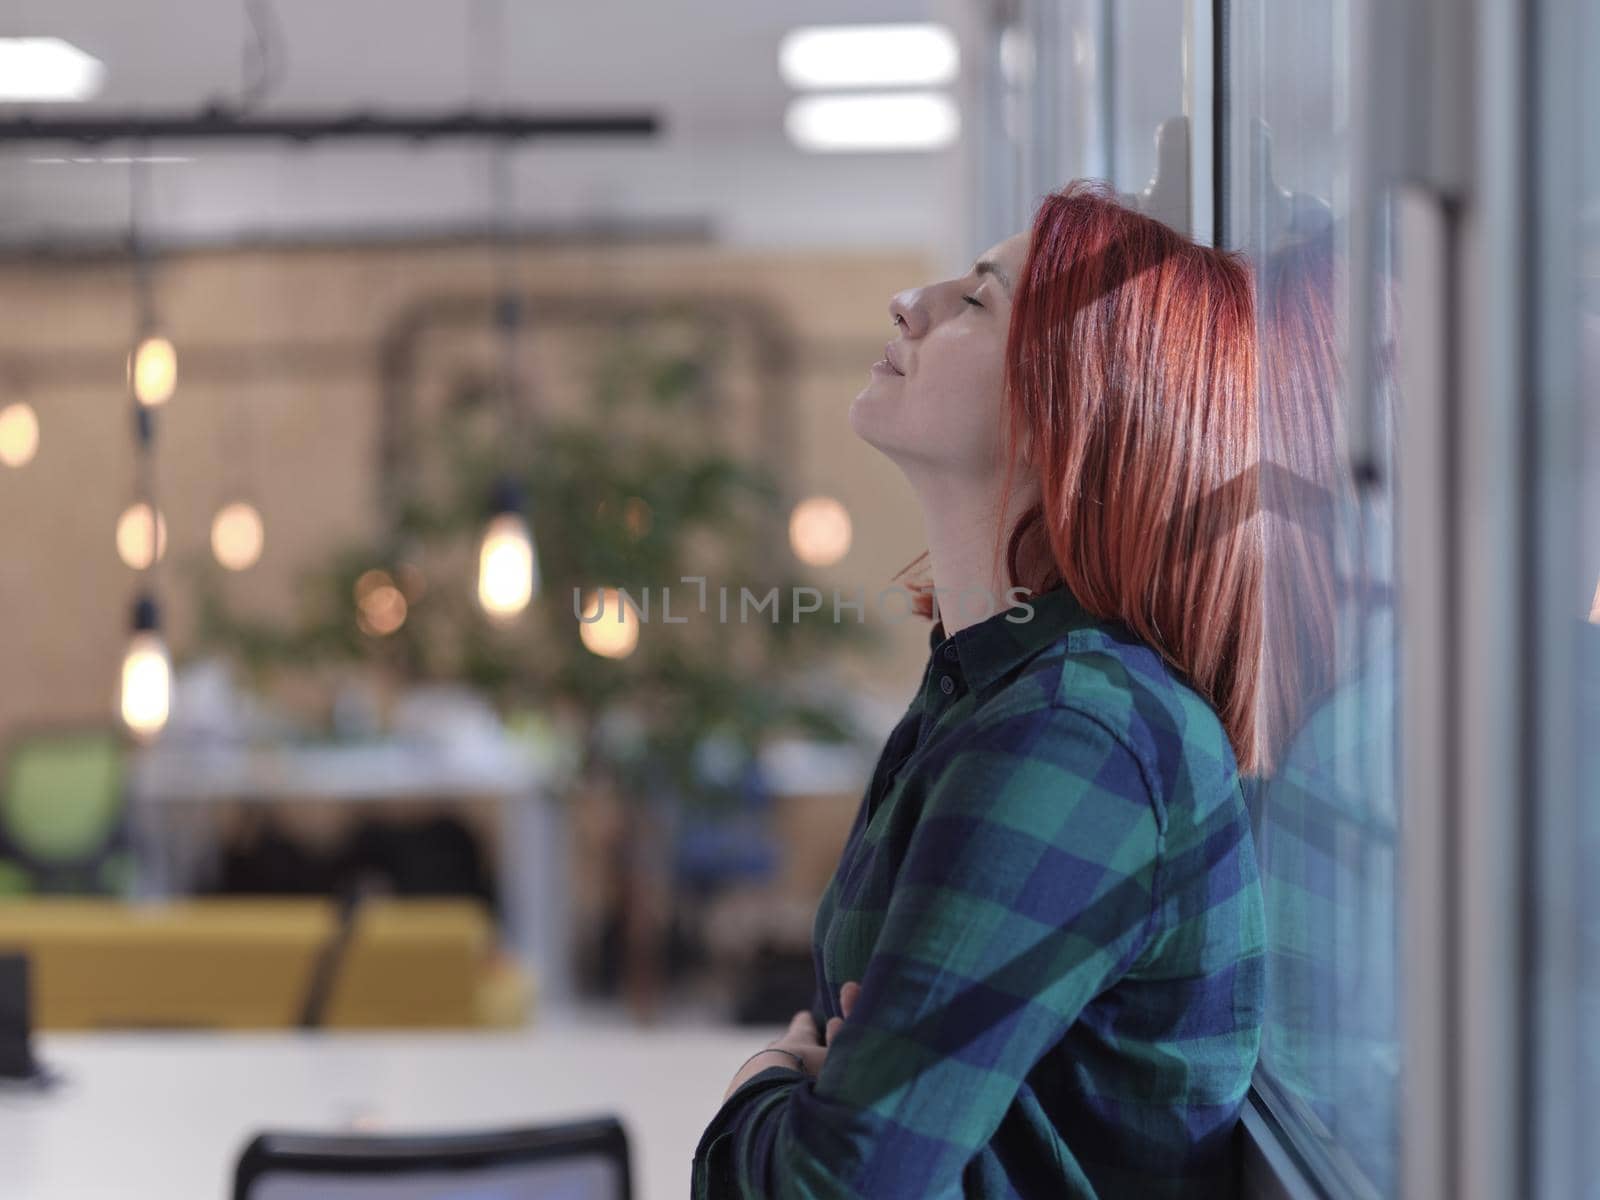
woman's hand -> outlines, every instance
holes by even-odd
[[[784,1034],[767,1045],[770,1050],[788,1052],[784,1054],[759,1052],[742,1065],[725,1092],[724,1101],[745,1082],[767,1068],[777,1065],[794,1066],[792,1055],[798,1056],[806,1073],[814,1077],[819,1074],[826,1059],[827,1045],[818,1040],[810,1010],[800,1010],[794,1016]],[[825,1028],[826,1043],[831,1044],[852,1008],[861,987],[854,981],[849,981],[840,988],[840,1007],[845,1016],[830,1018]]]
[[[838,1030],[849,1015],[860,992],[860,984],[852,980],[842,985],[840,992],[840,1006],[844,1016],[830,1018],[825,1027],[826,1043],[831,1045],[835,1038]]]

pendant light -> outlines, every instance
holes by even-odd
[[[490,488],[487,523],[479,539],[477,597],[489,619],[503,624],[515,620],[538,594],[540,581],[537,549],[517,471],[516,457],[526,444],[521,434],[524,417],[519,400],[517,354],[521,314],[514,283],[510,226],[513,207],[511,161],[505,142],[493,142],[488,155],[495,289],[494,313],[499,346],[500,468]],[[478,32],[480,49],[485,61],[478,76],[489,81],[495,102],[500,101],[498,50],[504,42],[504,8],[495,0],[493,11],[481,10]]]
[[[511,620],[524,610],[539,590],[540,575],[537,554],[525,510],[520,486],[511,477],[501,477],[492,488],[488,521],[479,543],[478,595],[481,606],[490,617],[499,620]]]
[[[130,244],[134,265],[139,334],[128,360],[127,391],[132,411],[139,498],[134,521],[142,516],[148,526],[142,531],[149,553],[133,563],[142,577],[133,608],[130,634],[121,665],[119,711],[125,727],[140,741],[151,741],[166,726],[171,706],[171,661],[161,630],[153,580],[165,532],[155,494],[154,445],[157,407],[170,399],[176,382],[176,358],[169,341],[151,334],[156,326],[148,259],[140,233],[142,167],[134,155],[130,185]]]
[[[153,595],[140,594],[134,605],[131,635],[122,661],[120,710],[123,722],[138,739],[151,739],[164,727],[169,716],[171,692],[171,662],[165,642],[160,631],[158,612]]]
[[[260,562],[265,545],[265,525],[256,485],[256,433],[253,407],[230,394],[217,403],[217,460],[226,465],[225,478],[219,481],[213,497],[213,510],[209,533],[209,543],[214,560],[228,572],[245,572]]]
[[[129,355],[128,366],[129,381],[134,395],[140,404],[150,407],[166,404],[175,391],[177,379],[177,357],[175,348],[169,339],[155,331],[153,320],[148,320],[145,328]]]

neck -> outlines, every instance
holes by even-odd
[[[999,480],[937,480],[916,488],[921,506],[935,595],[935,612],[947,636],[1011,607],[1003,544],[1020,516],[1036,500],[1038,488],[1032,480],[1017,478],[997,547],[996,538]]]

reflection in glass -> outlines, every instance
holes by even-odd
[[[1112,120],[1111,143],[1108,147],[1108,174],[1119,192],[1137,192],[1150,183],[1157,170],[1156,132],[1165,121],[1185,114],[1184,85],[1183,7],[1168,0],[1122,0],[1104,7],[1109,24],[1111,60],[1108,64]]]
[[[1258,266],[1264,469],[1261,492],[1267,535],[1266,638],[1269,716],[1278,752],[1274,771],[1258,783],[1253,806],[1268,917],[1268,1016],[1260,1060],[1266,1088],[1284,1120],[1311,1142],[1326,1173],[1387,1195],[1395,1179],[1398,1076],[1396,941],[1395,643],[1391,595],[1360,549],[1386,519],[1382,505],[1359,504],[1338,452],[1344,382],[1333,315],[1339,288],[1332,226],[1277,246]]]
[[[1397,1191],[1400,1081],[1398,923],[1397,661],[1392,523],[1395,470],[1358,488],[1352,483],[1345,452],[1347,368],[1340,324],[1355,273],[1348,257],[1350,161],[1347,88],[1363,74],[1349,56],[1349,8],[1301,1],[1242,0],[1232,8],[1233,95],[1228,225],[1232,244],[1248,252],[1256,268],[1263,469],[1260,490],[1266,540],[1265,688],[1275,765],[1252,786],[1251,800],[1268,920],[1268,997],[1257,1089],[1321,1183],[1346,1196],[1391,1195]],[[1374,406],[1387,434],[1393,314],[1380,304]],[[1382,458],[1395,463],[1385,435]]]

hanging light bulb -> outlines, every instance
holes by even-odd
[[[829,566],[841,560],[851,547],[852,527],[849,512],[841,502],[829,496],[819,495],[804,499],[792,509],[789,525],[790,542],[794,553],[801,561],[813,566]]]
[[[621,659],[633,653],[638,644],[640,629],[639,617],[631,605],[624,602],[618,589],[608,587],[593,590],[585,597],[582,609],[582,621],[579,627],[580,639],[585,648],[598,656]]]
[[[480,541],[478,591],[480,604],[491,618],[506,620],[517,617],[528,605],[539,588],[539,564],[529,525],[524,516],[521,490],[513,480],[503,477],[494,484],[491,500],[491,516]]]
[[[167,530],[164,516],[157,508],[152,522],[152,509],[148,502],[138,501],[128,507],[119,517],[116,528],[115,539],[119,556],[126,565],[136,570],[144,570],[164,556],[167,542]]]
[[[225,506],[214,515],[211,532],[211,544],[214,556],[223,567],[235,571],[243,571],[255,564],[260,558],[264,542],[264,531],[262,519],[258,510],[248,502],[238,501]]]
[[[0,409],[0,462],[9,467],[23,467],[32,460],[38,448],[39,434],[39,423],[34,409],[27,403],[17,402]]]
[[[382,637],[395,633],[405,622],[408,611],[408,603],[404,594],[387,571],[374,568],[363,573],[355,583],[356,622],[361,631],[373,636]]]
[[[129,357],[128,370],[131,385],[138,402],[148,408],[166,403],[174,393],[177,376],[177,364],[175,348],[169,339],[152,334],[143,338]]]
[[[133,631],[122,665],[120,709],[123,721],[132,733],[142,739],[152,738],[165,726],[169,715],[171,684],[171,664],[165,643],[159,631],[158,613],[153,598],[145,594],[135,601]]]

